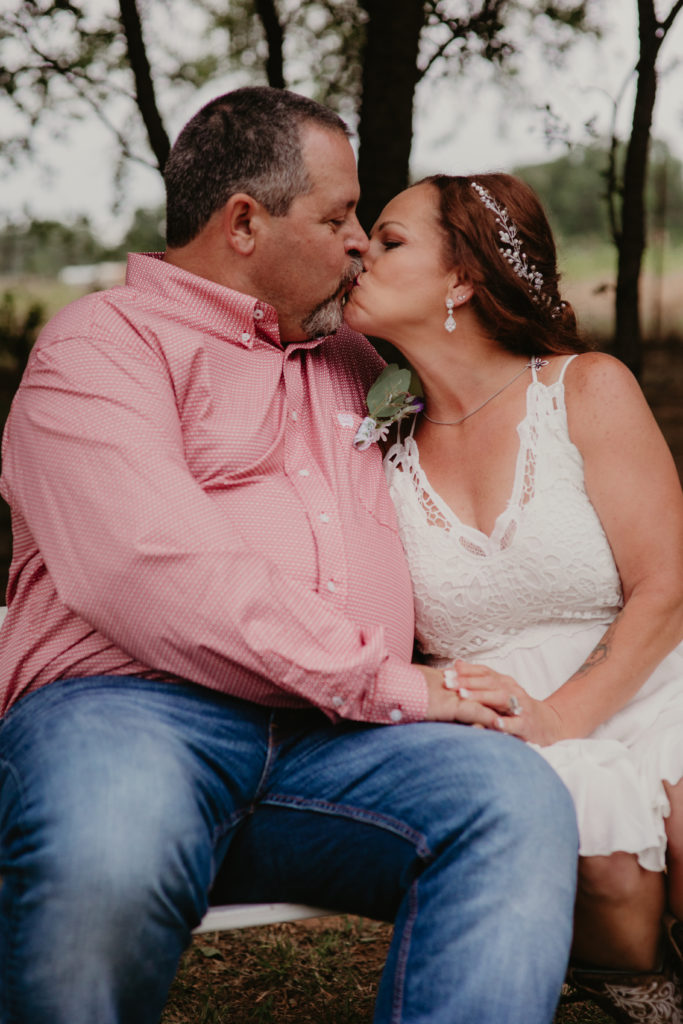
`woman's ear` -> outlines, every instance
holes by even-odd
[[[225,239],[229,247],[239,254],[245,256],[251,255],[254,249],[262,208],[259,203],[246,193],[235,193],[228,199],[223,212],[223,231]]]
[[[472,284],[462,275],[454,275],[449,285],[448,294],[447,298],[451,298],[456,306],[462,305],[473,297],[474,290]]]

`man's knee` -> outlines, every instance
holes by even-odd
[[[130,925],[130,914],[139,915],[144,906],[158,917],[180,904],[190,921],[198,915],[211,876],[212,835],[180,759],[150,733],[113,744],[105,731],[83,734],[78,743],[67,728],[55,727],[55,736],[35,745],[35,760],[5,746],[7,788],[0,792],[2,858],[0,872],[5,872],[5,901],[29,900],[33,907],[45,906],[45,913],[55,913],[55,903],[75,919],[80,915]]]
[[[524,743],[512,737],[470,728],[448,737],[440,737],[432,752],[433,763],[438,763],[439,787],[450,793],[457,814],[462,803],[470,805],[473,822],[486,823],[502,837],[538,840],[544,835],[553,836],[555,841],[567,846],[575,858],[578,845],[576,819],[572,799],[561,779],[542,757]]]

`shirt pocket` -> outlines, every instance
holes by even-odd
[[[398,535],[398,526],[395,509],[388,489],[383,466],[383,453],[378,444],[374,443],[362,451],[354,447],[353,441],[363,418],[354,412],[339,411],[336,416],[335,429],[341,448],[341,458],[347,469],[353,491],[353,496],[364,511],[370,514],[378,522]]]

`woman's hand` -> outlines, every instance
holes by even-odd
[[[550,703],[534,699],[511,677],[500,673],[488,667],[458,660],[445,672],[448,685],[453,687],[454,691],[469,704],[473,701],[496,713],[499,723],[495,728],[541,746],[547,746],[563,738],[560,716]]]
[[[429,697],[426,719],[430,721],[447,721],[487,728],[499,731],[504,731],[503,719],[498,713],[478,700],[465,697],[448,684],[450,677],[450,670],[445,671],[420,664],[415,666],[421,670],[426,679]]]

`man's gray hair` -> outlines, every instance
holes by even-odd
[[[309,191],[311,186],[302,155],[302,129],[309,125],[317,125],[328,130],[349,135],[347,125],[332,110],[299,94],[268,87],[246,87],[228,93],[209,102],[186,124],[174,145],[164,169],[167,203],[167,245],[172,248],[185,245],[195,238],[216,210],[221,209],[233,194],[244,192],[259,202],[274,216],[285,216],[294,198]]]

